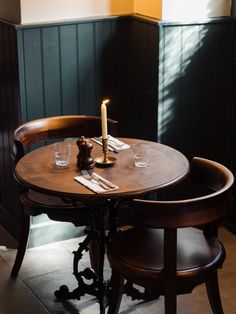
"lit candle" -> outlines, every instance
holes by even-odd
[[[101,109],[101,113],[102,129],[102,137],[103,139],[107,139],[108,138],[107,129],[107,111],[106,104],[111,100],[107,99],[102,102]]]

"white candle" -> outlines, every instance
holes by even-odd
[[[109,101],[110,100],[105,100],[102,102],[101,109],[101,113],[102,129],[102,137],[103,139],[107,139],[108,138],[107,129],[107,110],[106,105]]]

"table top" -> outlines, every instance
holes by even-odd
[[[53,195],[76,198],[93,201],[93,200],[118,199],[139,196],[156,191],[162,188],[176,183],[185,177],[189,171],[189,163],[186,157],[178,151],[168,146],[154,142],[127,138],[121,138],[122,141],[130,145],[131,149],[123,150],[117,154],[109,151],[109,156],[113,156],[117,158],[117,162],[114,166],[106,168],[95,167],[93,171],[119,186],[119,189],[105,193],[97,194],[73,179],[74,177],[80,175],[80,171],[77,166],[77,160],[78,148],[75,141],[71,141],[71,147],[72,151],[71,160],[71,166],[67,169],[58,169],[55,165],[54,152],[51,144],[37,149],[27,154],[17,162],[15,173],[19,182],[26,187],[33,190]],[[138,168],[134,166],[134,155],[132,145],[142,142],[148,144],[149,164],[146,168]],[[102,147],[92,141],[93,145],[92,156],[95,158],[102,155]]]

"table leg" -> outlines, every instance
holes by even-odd
[[[54,293],[56,297],[62,300],[71,299],[76,299],[80,300],[81,296],[87,294],[94,295],[98,299],[100,307],[100,314],[105,314],[105,309],[107,305],[107,284],[104,280],[104,267],[105,245],[106,234],[105,233],[105,215],[106,209],[102,206],[96,206],[91,209],[91,224],[88,230],[86,231],[87,235],[83,242],[79,244],[79,248],[74,254],[73,272],[78,282],[78,287],[70,292],[67,286],[63,285]],[[78,265],[83,255],[83,251],[88,251],[89,247],[93,252],[91,254],[92,258],[91,262],[92,268],[87,268],[82,271],[78,272]],[[85,280],[92,280],[92,284],[87,284]]]

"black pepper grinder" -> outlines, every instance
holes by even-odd
[[[82,137],[79,137],[76,143],[78,147],[79,151],[78,155],[77,156],[77,167],[80,167],[80,162],[82,158],[83,152],[81,148],[80,149],[80,145],[84,142],[84,136],[80,136]]]
[[[79,149],[79,153],[77,156],[77,165],[81,170],[85,169],[88,170],[94,168],[95,165],[93,159],[91,155],[93,147],[92,143],[89,142],[89,140],[85,140],[84,137],[82,137],[77,140],[77,145]]]

